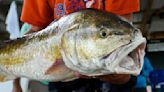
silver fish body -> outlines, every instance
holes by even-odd
[[[75,72],[78,72],[85,75],[90,76],[94,76],[110,74],[131,74],[136,75],[140,73],[143,64],[143,60],[144,52],[146,41],[141,32],[128,22],[124,19],[111,13],[93,9],[85,9],[65,16],[54,22],[46,28],[39,32],[27,35],[21,38],[6,42],[0,45],[0,81],[5,81],[14,79],[18,77],[25,77],[31,79],[37,80],[58,81],[66,81],[76,79]]]

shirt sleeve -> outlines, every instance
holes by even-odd
[[[45,27],[54,20],[53,14],[53,10],[54,9],[50,8],[50,6],[47,0],[24,0],[23,9],[22,7],[21,21],[26,22],[34,26],[43,27]]]
[[[140,10],[139,1],[140,0],[105,0],[105,10],[113,13],[121,15],[126,14],[127,14],[139,11]]]

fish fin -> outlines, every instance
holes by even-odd
[[[6,47],[7,45],[11,45],[15,46],[17,42],[21,43],[26,42],[24,41],[28,38],[25,36],[23,37],[10,40],[1,41],[0,44],[0,49],[2,49]]]
[[[4,46],[6,45],[5,42],[1,41],[0,44],[0,48],[6,47]]]
[[[15,79],[16,77],[17,79],[17,77],[11,74],[10,74],[3,70],[1,66],[0,67],[0,82],[4,82]]]
[[[16,78],[18,77],[11,75],[9,75],[5,74],[0,72],[0,82],[4,82],[15,79]]]
[[[6,76],[2,74],[0,74],[0,82],[2,82],[6,81]]]
[[[52,66],[49,67],[45,73],[47,75],[51,74],[61,67],[63,63],[63,60],[61,59],[56,59],[54,63],[53,62]]]

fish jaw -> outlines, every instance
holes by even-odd
[[[107,57],[105,57],[107,58],[101,61],[104,62],[105,62],[106,70],[110,70],[112,73],[121,74],[129,74],[136,75],[140,74],[141,68],[142,70],[143,62],[144,62],[143,59],[145,54],[145,50],[144,52],[146,45],[146,40],[145,38],[141,38],[136,41],[132,42],[133,43],[126,45],[128,46],[123,46],[119,48],[112,53]],[[114,63],[111,62],[116,62]],[[118,57],[120,58],[117,58]]]

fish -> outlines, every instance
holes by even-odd
[[[0,81],[3,82],[21,77],[24,77],[30,79],[42,81],[43,80],[56,82],[57,81],[70,81],[78,78],[75,73],[79,73],[83,75],[90,76],[96,76],[112,74],[127,74],[138,75],[142,69],[143,63],[143,58],[145,53],[146,39],[142,35],[141,31],[124,18],[112,13],[100,10],[94,9],[85,9],[66,15],[57,20],[53,21],[50,25],[38,32],[32,33],[16,39],[0,42]]]

